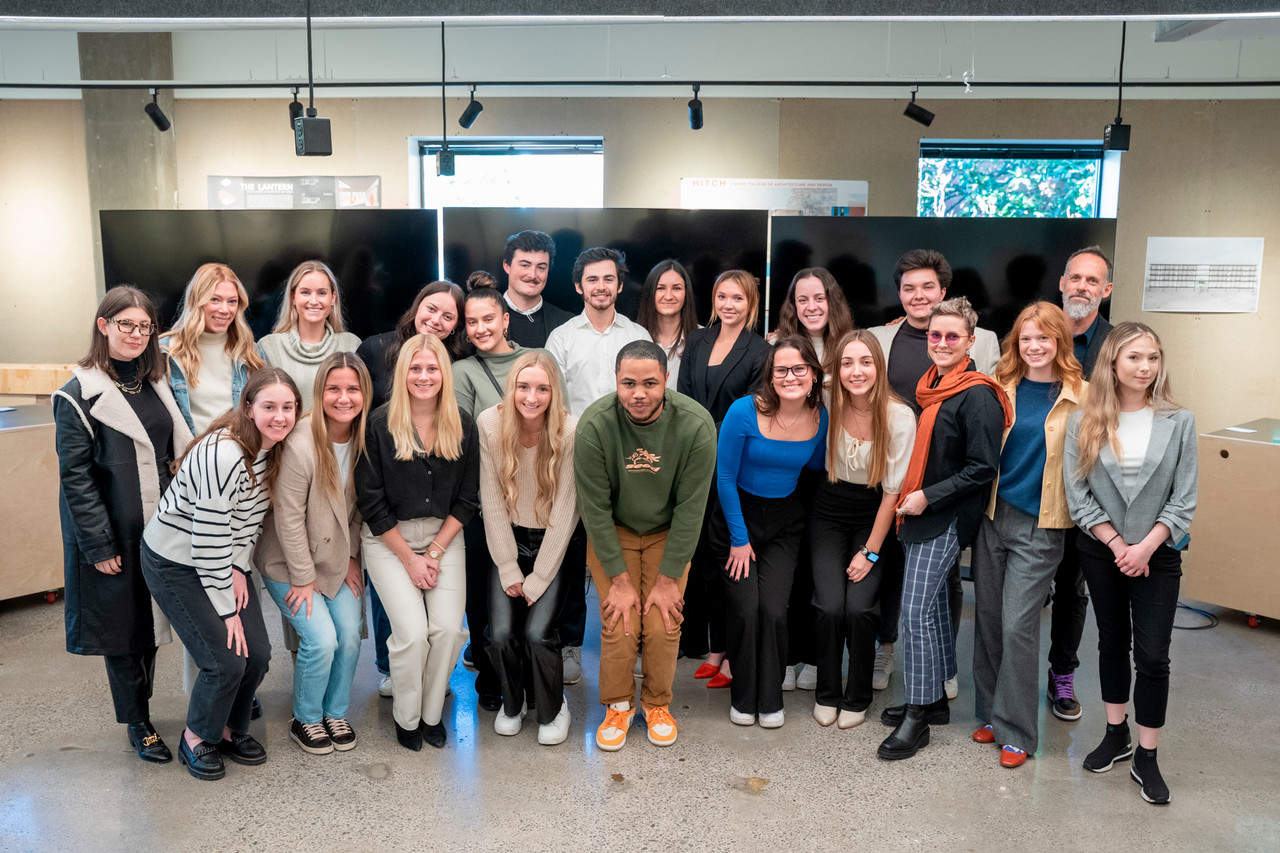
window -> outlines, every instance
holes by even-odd
[[[1032,217],[1049,218],[1114,217],[1120,152],[1103,152],[1101,141],[967,140],[922,140],[920,144],[917,216],[926,217]]]
[[[521,139],[470,137],[449,142],[449,150],[456,155],[454,177],[437,176],[436,157],[442,146],[438,138],[417,140],[417,162],[421,176],[419,204],[423,207],[553,207],[598,208],[603,206],[603,139],[559,137]]]

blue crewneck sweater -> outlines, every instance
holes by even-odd
[[[1039,516],[1044,472],[1047,456],[1044,427],[1046,419],[1057,397],[1057,387],[1052,383],[1037,382],[1024,378],[1017,385],[1015,405],[1015,422],[1010,431],[1002,449],[997,496],[1035,518]]]

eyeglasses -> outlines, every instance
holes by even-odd
[[[927,339],[930,344],[938,344],[944,340],[950,346],[955,346],[965,337],[955,332],[949,332],[945,334],[937,331],[929,331],[927,335]]]
[[[803,363],[790,366],[773,366],[773,376],[778,379],[785,379],[789,372],[797,378],[802,378],[808,375],[810,369],[808,365]]]
[[[136,323],[132,321],[124,319],[112,319],[105,321],[115,324],[120,332],[126,335],[130,335],[136,332],[145,337],[149,336],[157,329],[150,323]]]

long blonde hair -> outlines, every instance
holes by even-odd
[[[347,497],[348,501],[354,494],[354,469],[358,459],[365,453],[365,427],[372,397],[372,385],[370,375],[362,360],[353,353],[335,352],[323,360],[319,366],[313,386],[313,400],[320,402],[312,408],[310,429],[317,457],[317,468],[322,489],[334,497],[342,497],[341,477],[329,432],[329,425],[323,411],[323,398],[329,375],[335,370],[350,369],[355,371],[362,396],[362,406],[358,416],[351,422],[351,429]],[[315,417],[318,409],[320,416]]]
[[[1002,354],[992,377],[1004,387],[1015,385],[1026,376],[1027,366],[1020,353],[1019,340],[1025,323],[1032,322],[1045,334],[1054,339],[1056,350],[1053,366],[1055,384],[1070,387],[1073,392],[1079,392],[1083,381],[1082,367],[1074,355],[1074,344],[1061,307],[1048,301],[1036,301],[1025,307],[1017,317],[1010,331],[1002,343]]]
[[[499,410],[499,428],[498,445],[501,456],[498,467],[499,477],[508,513],[514,516],[519,498],[518,476],[521,448],[519,437],[520,416],[514,398],[520,373],[527,368],[538,367],[546,372],[551,388],[551,399],[544,415],[544,427],[535,448],[534,472],[537,485],[535,505],[535,517],[539,524],[546,525],[550,515],[551,506],[558,487],[558,472],[565,454],[571,451],[571,446],[563,434],[567,417],[558,371],[553,360],[542,351],[524,353],[516,359],[509,372]]]
[[[885,357],[878,341],[867,329],[856,329],[843,334],[829,360],[832,371],[827,442],[827,460],[834,459],[839,452],[844,413],[852,404],[851,395],[840,380],[840,364],[847,346],[854,342],[861,342],[869,349],[877,377],[869,395],[872,416],[871,463],[869,468],[867,485],[873,488],[880,485],[888,471],[888,459],[891,442],[891,407],[894,402],[905,405],[894,392],[889,383]],[[836,466],[828,463],[827,470],[828,482],[837,482]]]
[[[277,321],[273,334],[286,333],[298,327],[299,317],[294,301],[297,289],[305,275],[315,272],[321,273],[325,276],[334,295],[334,302],[326,320],[326,325],[335,333],[345,332],[342,316],[338,283],[335,275],[325,263],[319,260],[310,260],[300,263],[290,274]]]
[[[462,432],[461,419],[455,397],[451,365],[448,353],[441,341],[433,335],[417,334],[407,339],[401,347],[397,358],[388,406],[388,429],[395,445],[395,458],[400,461],[409,461],[417,454],[431,454],[453,462],[462,456]],[[427,349],[436,356],[441,374],[441,386],[438,394],[433,425],[433,439],[430,448],[425,448],[413,423],[407,383],[408,370],[415,355]]]
[[[168,355],[178,363],[189,386],[198,388],[201,360],[197,341],[205,329],[203,307],[210,301],[218,284],[226,282],[235,285],[239,302],[234,321],[228,329],[225,352],[233,362],[243,362],[251,373],[266,365],[257,352],[252,333],[244,317],[248,302],[248,294],[238,277],[227,265],[216,263],[206,263],[198,268],[185,289],[182,310],[173,326],[165,336]]]
[[[1102,447],[1109,446],[1118,458],[1122,451],[1118,441],[1120,387],[1115,365],[1122,350],[1137,338],[1148,337],[1161,355],[1156,377],[1146,391],[1146,403],[1157,411],[1169,411],[1182,408],[1171,396],[1164,349],[1159,337],[1149,326],[1138,322],[1127,321],[1118,324],[1112,329],[1103,342],[1080,408],[1082,413],[1079,428],[1079,462],[1076,474],[1077,479],[1085,479],[1096,464]]]

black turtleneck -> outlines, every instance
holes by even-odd
[[[162,489],[167,485],[169,479],[168,466],[173,457],[172,441],[173,421],[152,385],[144,379],[138,383],[137,361],[120,361],[113,358],[111,364],[116,375],[117,386],[121,388],[121,394],[128,403],[146,431],[153,446]],[[123,387],[132,388],[136,382],[141,386],[137,393],[127,393]]]

